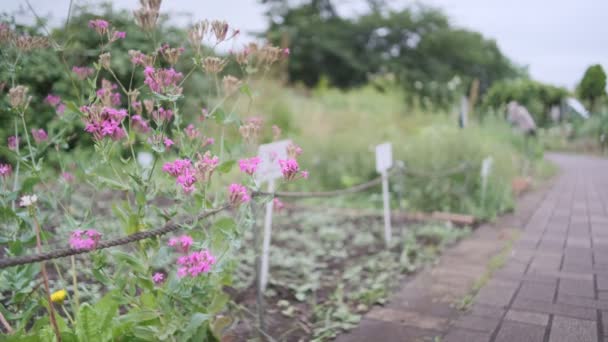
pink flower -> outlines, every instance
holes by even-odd
[[[177,95],[182,93],[182,89],[179,85],[179,83],[183,77],[182,73],[176,71],[172,68],[164,69],[156,69],[148,65],[144,70],[144,74],[145,78],[144,83],[149,86],[150,90],[156,93],[169,94]]]
[[[215,264],[216,260],[214,256],[207,250],[200,250],[202,251],[192,253],[188,255],[178,258],[177,263],[179,267],[177,273],[178,277],[182,277],[186,276],[195,277],[202,273],[207,273],[211,270],[211,266]]]
[[[168,246],[173,247],[179,252],[182,253],[187,253],[193,242],[193,238],[188,235],[184,235],[175,238],[171,238],[168,243]]]
[[[8,139],[8,148],[11,150],[16,150],[18,147],[20,140],[17,136],[9,136]]]
[[[0,163],[0,177],[5,178],[9,177],[12,173],[12,166],[9,164]]]
[[[73,249],[78,249],[91,250],[96,248],[98,243],[101,238],[101,234],[95,230],[90,229],[88,230],[77,230],[73,231],[69,240],[70,247]]]
[[[258,157],[251,157],[253,158],[239,160],[239,167],[241,171],[246,173],[250,175],[253,175],[256,171],[258,167],[262,160]]]
[[[297,145],[293,143],[290,143],[287,147],[287,154],[289,157],[290,158],[294,158],[294,159],[298,156],[303,152],[302,148]]]
[[[173,162],[169,162],[164,164],[162,170],[167,173],[176,178],[176,184],[180,185],[185,193],[191,193],[195,189],[194,184],[196,181],[195,170],[191,163],[191,161],[187,159],[178,159]]]
[[[164,141],[163,141],[166,148],[170,148],[170,147],[175,144],[174,143],[170,138],[164,138]]]
[[[152,114],[153,119],[159,124],[170,121],[173,115],[173,114],[172,110],[159,107],[158,110],[153,111]]]
[[[133,115],[131,118],[132,127],[142,133],[147,133],[151,130],[150,129],[148,122],[144,120],[143,119],[140,115]]]
[[[86,114],[84,119],[85,123],[85,131],[91,133],[96,140],[101,140],[106,137],[109,137],[114,140],[120,140],[126,136],[126,132],[122,129],[121,124],[124,119],[127,115],[126,109],[115,109],[110,107],[90,106],[84,106],[80,108],[82,112]]]
[[[44,129],[32,129],[31,132],[33,137],[36,142],[36,143],[40,143],[44,141],[48,140],[48,135]]]
[[[237,206],[241,204],[249,202],[251,198],[246,187],[240,184],[233,183],[229,187],[229,200],[232,206]]]
[[[289,48],[285,48],[283,49],[283,53],[285,56],[289,56],[290,54],[290,50]]]
[[[97,98],[98,97],[104,106],[111,106],[118,107],[121,103],[121,96],[119,92],[114,92],[118,87],[118,85],[104,79],[102,81],[102,87],[96,91]]]
[[[213,145],[214,143],[214,138],[208,137],[210,138],[206,138],[202,145],[202,147],[207,147],[205,146]]]
[[[213,156],[210,151],[206,151],[204,155],[198,154],[198,159],[194,165],[196,179],[201,182],[205,182],[209,180],[212,174],[219,163],[219,159],[217,156]]]
[[[284,208],[284,203],[278,198],[274,198],[273,201],[273,205],[275,209],[279,211],[280,210]]]
[[[156,272],[152,277],[153,282],[158,285],[159,284],[163,282],[165,278],[164,274],[159,272]]]
[[[162,169],[165,173],[166,172],[175,177],[182,173],[184,169],[192,167],[191,166],[191,161],[188,159],[178,159],[173,162],[168,162],[164,164]]]
[[[192,140],[198,137],[200,134],[199,130],[195,128],[196,127],[192,124],[189,124],[184,130],[185,134],[189,137],[188,138]]]
[[[126,37],[126,32],[120,31],[115,31],[113,36],[115,40],[116,39],[125,39]]]
[[[93,20],[89,20],[88,27],[95,30],[99,35],[102,35],[106,33],[109,27],[109,23],[105,20],[101,19],[97,19]]]
[[[75,178],[72,173],[68,172],[63,172],[62,174],[62,178],[68,183],[69,183],[73,182]]]
[[[85,67],[75,66],[72,68],[72,72],[74,72],[80,80],[84,80],[90,76],[94,73],[94,69],[89,67]]]
[[[281,171],[285,179],[289,181],[294,180],[299,176],[303,178],[308,178],[308,171],[300,171],[298,163],[295,159],[291,158],[285,160],[279,159],[278,161],[281,168]]]
[[[46,103],[54,107],[55,107],[61,102],[61,98],[59,96],[51,94],[48,94],[44,101]]]

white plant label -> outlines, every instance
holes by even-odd
[[[281,169],[278,160],[281,159],[287,159],[287,147],[291,144],[291,140],[284,140],[266,144],[260,145],[258,151],[258,157],[262,160],[256,172],[255,177],[258,182],[266,182],[272,180],[277,179],[282,177]]]
[[[268,186],[267,191],[271,193],[275,191],[275,180],[283,177],[278,159],[287,159],[287,148],[291,143],[290,139],[276,142],[259,146],[258,157],[262,160],[254,176],[259,185],[263,182],[268,182]],[[262,292],[266,290],[269,274],[269,252],[271,241],[272,227],[273,201],[271,200],[266,205],[263,235],[263,241],[260,270],[259,285]]]
[[[388,169],[393,166],[392,151],[392,145],[389,143],[384,143],[376,146],[376,169],[382,176],[382,181],[384,216],[384,236],[387,249],[389,246],[392,234],[390,211],[389,182],[388,184]]]
[[[392,155],[392,145],[389,143],[382,143],[384,144],[377,145],[375,150],[376,152],[376,169],[378,173],[382,173],[392,167],[393,162]]]
[[[488,157],[484,159],[482,163],[481,174],[482,178],[486,179],[489,175],[493,161],[493,159],[492,157]]]

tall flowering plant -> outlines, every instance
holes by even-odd
[[[161,0],[143,0],[133,15],[139,29],[150,37],[150,51],[130,50],[120,57],[113,47],[117,44],[129,44],[130,31],[104,18],[92,18],[82,30],[91,30],[99,42],[94,63],[86,64],[76,55],[73,62],[63,52],[70,42],[62,42],[46,36],[31,36],[18,32],[10,24],[0,23],[0,46],[9,65],[10,80],[1,82],[7,90],[2,103],[2,112],[11,117],[14,129],[0,158],[0,214],[3,219],[0,245],[6,258],[62,247],[88,253],[83,257],[26,265],[0,271],[0,293],[12,295],[0,300],[0,327],[10,338],[56,340],[203,340],[219,338],[230,321],[223,309],[229,297],[222,290],[230,281],[243,230],[252,228],[251,202],[255,201],[256,173],[261,159],[254,155],[260,131],[271,130],[260,119],[234,111],[239,100],[253,101],[250,85],[252,79],[266,73],[271,66],[288,55],[288,50],[251,43],[225,57],[212,52],[214,47],[229,42],[234,45],[240,33],[222,21],[201,21],[191,27],[181,47],[157,42]],[[59,53],[73,91],[49,93],[43,100],[31,96],[27,84],[18,84],[20,64],[28,53],[50,47]],[[30,105],[38,100],[55,113],[56,128],[78,122],[80,135],[86,135],[89,146],[80,146],[83,152],[73,163],[67,163],[70,134],[64,129],[31,126],[30,120],[34,114]],[[188,97],[201,97],[196,93],[189,95],[184,84],[195,76],[210,79],[215,88],[205,99],[206,105],[191,123],[183,107]],[[169,223],[180,224],[180,230],[122,248],[102,250],[103,242],[117,237],[155,229]],[[299,148],[290,146],[289,159],[275,161],[282,169],[286,182],[308,177],[296,162]],[[127,58],[130,63],[131,80],[125,83],[115,68],[115,58]],[[212,221],[197,219],[202,212],[227,209]],[[193,56],[189,62],[182,59],[186,52]],[[59,166],[48,164],[49,159],[59,160]],[[273,135],[277,136],[280,128],[272,126]]]

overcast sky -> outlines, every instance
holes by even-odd
[[[443,8],[455,25],[476,30],[491,38],[495,39],[503,52],[518,64],[528,66],[532,77],[538,80],[572,88],[577,84],[588,65],[599,63],[608,71],[608,0],[423,0],[419,2]],[[189,22],[190,15],[195,19],[225,19],[234,26],[245,32],[263,30],[265,26],[263,11],[257,0],[164,0],[160,10],[181,15],[180,22]],[[70,0],[29,0],[40,15],[51,15],[57,22],[65,17]],[[362,0],[335,0],[340,6],[341,12],[348,14],[359,13],[365,9]],[[11,12],[20,8],[26,9],[25,0],[0,0],[0,12]],[[133,9],[138,6],[139,0],[113,0],[116,7]],[[396,8],[415,2],[406,0],[387,0]],[[28,13],[18,17],[21,20],[28,20]],[[86,0],[73,0],[79,4]]]

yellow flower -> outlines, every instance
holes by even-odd
[[[51,294],[51,301],[55,303],[60,303],[60,304],[64,301],[67,296],[67,291],[62,289]]]

